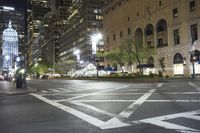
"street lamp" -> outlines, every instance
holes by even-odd
[[[196,44],[196,40],[192,45],[190,49],[190,60],[192,63],[192,71],[193,69],[192,79],[195,79],[196,76],[195,71],[195,67],[194,62],[196,62],[198,60],[197,57],[195,49]]]
[[[78,68],[78,63],[80,60],[80,50],[78,49],[74,51],[74,56],[75,54],[77,59],[77,63],[76,67]]]
[[[93,54],[95,58],[96,64],[97,75],[95,76],[99,77],[98,71],[99,61],[99,60],[96,56],[97,47],[97,43],[101,40],[102,40],[102,34],[100,33],[95,33],[97,34],[93,34],[91,37],[92,45],[92,54]]]

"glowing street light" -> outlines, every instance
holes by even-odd
[[[38,63],[37,63],[33,66],[37,67],[38,65]]]
[[[195,51],[196,49],[195,48],[197,44],[196,45],[196,41],[195,40],[190,49],[190,56],[192,64],[192,71],[193,69],[192,79],[195,79],[196,76],[195,71],[195,67],[194,63],[197,59],[197,57]]]
[[[92,46],[92,54],[96,54],[97,47],[97,43],[102,39],[102,34],[100,33],[96,33],[98,34],[94,34],[91,36]]]
[[[77,59],[78,62],[80,59],[80,50],[78,49],[74,51],[74,55],[76,55]]]
[[[9,60],[10,57],[8,56],[10,55],[6,55],[5,58],[7,60]]]
[[[96,66],[97,74],[96,76],[98,77],[99,76],[98,72],[98,68],[99,64],[98,65],[99,61],[98,58],[96,56],[97,47],[97,43],[101,40],[102,40],[102,34],[100,33],[95,33],[97,34],[93,34],[91,37],[92,45],[92,54],[95,55]]]
[[[20,57],[17,57],[16,60],[18,62],[20,62]]]

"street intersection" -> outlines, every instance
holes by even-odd
[[[102,130],[106,130],[117,129],[127,127],[133,127],[137,125],[148,124],[165,129],[171,133],[171,131],[183,133],[199,133],[200,131],[200,83],[188,81],[189,82],[174,82],[152,83],[135,83],[113,82],[106,82],[98,81],[100,82],[88,81],[71,81],[74,83],[56,85],[53,83],[48,85],[48,87],[42,89],[32,84],[29,85],[34,88],[35,86],[39,91],[36,93],[29,94],[40,100],[70,114],[75,116],[80,119]]]

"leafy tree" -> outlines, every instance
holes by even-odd
[[[129,66],[130,66],[134,63],[132,62],[138,62],[136,63],[140,66],[142,61],[143,61],[143,59],[147,58],[151,55],[154,54],[154,48],[146,47],[148,46],[143,46],[143,44],[139,41],[134,41],[131,39],[127,39],[123,41],[120,47],[121,47],[121,49],[125,51],[126,52],[124,52],[127,56],[126,60]],[[140,67],[139,67],[141,74],[142,72],[144,70]]]
[[[118,47],[119,48],[114,48],[109,51],[104,52],[104,57],[110,62],[114,64],[114,63],[119,64],[123,74],[124,76],[124,71],[122,67],[123,67],[126,59],[127,58],[125,52],[124,54],[125,51],[121,49]]]
[[[52,68],[51,64],[50,66],[49,63],[41,60],[41,61],[36,62],[38,63],[32,64],[28,69],[27,67],[27,72],[31,74],[32,74],[42,75],[48,72],[49,68]]]
[[[76,61],[72,59],[68,59],[68,60],[58,62],[55,66],[55,71],[59,73],[63,73],[62,74],[67,72],[68,71],[73,68],[75,68]]]

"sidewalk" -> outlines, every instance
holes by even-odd
[[[16,84],[10,83],[12,82],[4,81],[0,81],[0,96],[4,96],[13,95],[25,94],[35,92],[37,91],[28,87],[26,88],[28,89],[21,89],[23,88],[17,89],[16,88]]]

